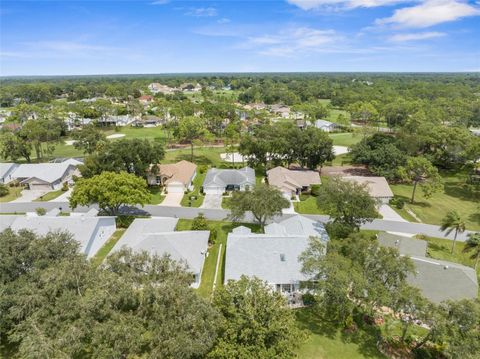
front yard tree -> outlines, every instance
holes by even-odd
[[[190,144],[191,150],[191,161],[193,161],[194,151],[194,146],[195,142],[204,139],[207,135],[207,131],[203,119],[192,116],[187,116],[179,121],[176,131],[175,135],[180,142],[186,142]]]
[[[463,250],[464,253],[468,253],[472,252],[471,257],[471,259],[475,260],[475,269],[477,269],[480,259],[480,232],[475,232],[477,233],[472,233],[468,234],[468,238],[466,242],[465,241],[465,246]]]
[[[302,131],[296,128],[292,132],[299,132],[299,143],[292,143],[290,148],[293,149],[295,159],[299,162],[302,167],[307,167],[308,169],[315,170],[320,166],[321,167],[325,162],[333,160],[335,157],[333,150],[333,142],[326,132],[320,130],[312,126]],[[295,139],[295,135],[291,137]]]
[[[458,233],[462,233],[465,231],[466,227],[465,223],[457,211],[453,210],[448,212],[446,216],[442,219],[441,230],[445,232],[447,236],[453,231],[455,231],[454,236],[451,252],[453,254],[455,247],[457,237]]]
[[[376,206],[377,202],[370,195],[365,185],[361,185],[353,182],[343,180],[339,177],[331,177],[328,181],[319,188],[319,193],[317,199],[317,203],[318,207],[323,208],[332,220],[333,226],[341,226],[350,231],[358,230],[361,225],[371,220],[377,216]]]
[[[285,306],[285,300],[278,292],[273,292],[269,286],[257,278],[252,279],[242,276],[239,281],[229,281],[226,285],[215,292],[213,303],[223,317],[220,326],[219,337],[213,350],[209,353],[208,358],[217,359],[242,358],[290,358],[295,356],[295,352],[301,342],[303,335],[295,323],[294,312]]]
[[[441,178],[436,167],[427,159],[423,157],[409,157],[405,166],[399,168],[398,173],[403,180],[413,184],[413,188],[411,200],[411,203],[414,203],[417,185],[421,186],[423,193],[426,198],[430,197],[433,193],[439,190],[441,185]]]
[[[80,205],[83,206],[88,206],[96,203],[102,211],[110,215],[118,215],[121,207],[128,205],[143,205],[149,201],[150,195],[146,188],[147,186],[145,180],[132,174],[124,172],[117,173],[113,172],[104,172],[89,178],[80,178],[76,183],[70,198],[70,205],[73,209]]]
[[[277,215],[282,215],[282,209],[289,207],[290,203],[289,202],[278,189],[264,185],[258,185],[252,190],[234,192],[231,201],[231,211],[230,218],[235,221],[241,220],[245,215],[247,211],[250,211],[255,219],[263,229],[267,221]]]

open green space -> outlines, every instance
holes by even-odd
[[[162,193],[160,186],[150,186],[148,187],[148,191],[150,194],[150,199],[149,204],[156,205],[162,203],[165,197]]]
[[[344,146],[345,146],[349,147],[361,141],[362,137],[360,133],[354,132],[346,132],[342,133],[330,133],[329,136],[333,141],[333,145]]]
[[[198,208],[203,204],[204,196],[200,192],[202,185],[206,175],[206,172],[202,173],[197,169],[197,173],[193,181],[194,189],[193,191],[188,193],[184,195],[181,201],[181,206],[186,207],[193,207]],[[196,197],[192,200],[191,197]]]
[[[252,229],[252,231],[256,232],[260,231],[260,227],[254,224],[236,223],[221,221],[207,221],[210,229],[214,228],[217,232],[217,237],[215,243],[209,248],[207,257],[205,260],[200,286],[197,292],[203,297],[208,298],[211,296],[214,280],[215,273],[220,245],[221,243],[221,254],[220,259],[219,272],[217,275],[217,287],[223,285],[224,273],[224,260],[227,238],[228,234],[236,227],[241,225],[246,226]],[[181,219],[178,222],[176,230],[182,231],[183,230],[190,230],[193,220]]]
[[[0,197],[0,203],[7,202],[9,202],[16,199],[16,198],[20,197],[23,187],[19,186],[20,187],[13,187],[7,186],[9,193],[6,195],[2,197]]]
[[[309,336],[307,340],[300,346],[298,353],[298,357],[304,359],[367,359],[386,358],[376,349],[376,343],[378,339],[378,334],[379,328],[374,326],[365,326],[352,333],[348,333],[339,329],[319,316],[310,307],[296,310],[296,317],[299,327],[305,330]]]
[[[325,212],[318,208],[317,205],[316,197],[309,195],[301,195],[301,200],[298,202],[294,202],[294,207],[296,212],[302,214],[325,214]]]
[[[391,187],[395,195],[406,200],[405,208],[411,210],[422,222],[432,224],[439,224],[449,211],[456,210],[465,222],[467,229],[474,230],[480,230],[480,217],[479,198],[475,198],[464,186],[465,180],[462,174],[441,173],[443,181],[443,189],[435,193],[429,198],[425,198],[420,188],[417,188],[415,199],[415,203],[410,203],[413,186],[406,184],[392,184]]]
[[[198,148],[194,148],[194,153],[193,162],[199,166],[201,165],[208,166],[217,167],[223,165],[227,165],[220,159],[220,154],[225,152],[225,147],[200,147]],[[174,163],[183,160],[192,161],[190,148],[184,148],[182,149],[168,150],[165,155],[165,157],[162,163]]]
[[[47,192],[47,193],[34,200],[34,202],[45,202],[50,201],[60,196],[66,192],[62,190],[57,190],[55,191]]]
[[[100,249],[96,254],[91,260],[96,266],[100,265],[121,237],[126,230],[125,228],[118,228],[108,240]]]

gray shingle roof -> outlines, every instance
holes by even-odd
[[[378,239],[380,244],[386,247],[398,249],[401,255],[410,256],[415,266],[415,274],[408,277],[408,282],[413,286],[419,288],[424,296],[435,304],[447,300],[473,299],[478,297],[478,282],[476,273],[474,269],[460,264],[429,258],[426,257],[427,242],[425,241],[396,235],[388,233],[378,233]]]
[[[113,227],[113,231],[115,228],[115,217],[101,217],[79,216],[61,216],[57,217],[53,216],[2,216],[0,229],[3,230],[9,227],[14,231],[18,231],[22,229],[30,230],[40,235],[44,235],[52,231],[66,231],[72,234],[74,239],[80,243],[80,250],[89,257],[95,255],[102,245],[113,233],[104,231],[105,226]],[[98,238],[95,238],[97,231],[100,231]]]
[[[215,186],[216,187],[224,187],[228,185],[255,185],[255,171],[249,167],[245,167],[241,169],[221,169],[213,168],[208,170],[205,179],[203,183],[203,187]]]
[[[399,253],[403,255],[414,256],[426,256],[427,247],[427,243],[426,241],[413,238],[396,235],[384,232],[380,232],[377,237],[380,244],[385,247],[394,248],[398,249]]]
[[[23,164],[19,165],[17,169],[13,172],[12,177],[17,178],[21,180],[30,178],[34,178],[33,177],[48,183],[52,183],[60,179],[64,176],[68,169],[74,166],[68,162],[64,162],[60,163],[49,163],[27,164]]]
[[[173,260],[181,262],[187,265],[190,270],[196,274],[201,273],[206,253],[208,247],[209,231],[174,231],[178,221],[178,218],[160,217],[155,217],[146,219],[135,219],[134,221],[113,248],[112,253],[118,251],[124,246],[131,248],[135,251],[146,251],[152,254],[156,254],[161,256],[165,254],[170,256]]]
[[[275,223],[265,227],[265,234],[256,234],[252,233],[244,227],[239,227],[235,229],[228,235],[225,265],[225,280],[237,280],[243,275],[256,277],[273,284],[287,284],[309,279],[301,271],[301,264],[298,260],[299,255],[307,249],[310,236],[316,236],[328,242],[328,236],[322,224],[301,216],[294,216],[279,223]]]

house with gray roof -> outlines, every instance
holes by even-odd
[[[12,176],[12,174],[18,166],[18,164],[12,163],[0,163],[0,183],[5,184],[7,184],[15,179]]]
[[[250,229],[241,226],[236,228],[228,235],[225,262],[225,281],[234,280],[239,280],[242,275],[249,277],[256,277],[268,283],[274,290],[285,294],[298,292],[300,288],[300,282],[310,280],[301,271],[302,266],[298,259],[302,252],[307,249],[310,237],[316,237],[325,243],[330,239],[322,224],[302,216],[297,215],[277,223],[271,224],[265,227],[265,234],[252,233]]]
[[[117,243],[112,250],[112,254],[124,247],[129,248],[136,252],[141,252],[145,251],[153,255],[157,255],[162,256],[166,255],[173,260],[186,266],[187,270],[193,273],[194,277],[192,287],[197,288],[200,284],[203,267],[208,247],[209,231],[175,231],[178,220],[177,218],[163,217],[151,217],[153,218],[135,219]]]
[[[29,230],[41,235],[45,235],[49,232],[58,231],[64,231],[69,232],[80,245],[80,251],[90,258],[94,256],[98,251],[114,233],[116,229],[115,217],[110,217],[106,216],[98,217],[88,213],[75,216],[59,216],[52,211],[43,216],[32,215],[28,216],[22,215],[2,216],[0,223],[0,232],[8,228],[16,232],[23,229]]]
[[[333,131],[339,127],[338,125],[329,121],[325,120],[319,120],[321,119],[314,121],[314,126],[317,128],[323,130],[321,131],[329,132]]]
[[[255,171],[248,166],[241,169],[224,169],[212,168],[208,170],[203,185],[203,190],[205,194],[221,194],[227,191],[239,190],[243,191],[253,187],[256,184]]]
[[[429,300],[435,303],[440,303],[447,300],[473,299],[478,297],[478,281],[476,271],[472,268],[456,263],[426,257],[427,242],[418,239],[385,233],[379,233],[378,236],[379,243],[383,246],[397,249],[401,255],[409,256],[412,260],[415,266],[415,273],[411,275],[407,278],[409,284],[420,289],[423,295]]]
[[[20,164],[10,175],[12,179],[16,180],[25,185],[30,189],[35,190],[51,190],[60,188],[63,183],[72,181],[73,175],[80,175],[76,168],[78,161],[74,162],[68,160],[60,163],[47,163],[25,164]]]

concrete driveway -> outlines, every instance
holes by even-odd
[[[26,189],[21,192],[21,196],[11,202],[17,203],[24,202],[31,202],[36,199],[51,191],[52,190],[30,190]]]
[[[406,222],[408,222],[403,218],[394,210],[388,205],[387,204],[383,204],[379,206],[378,211],[383,217],[383,219],[388,220]]]
[[[159,206],[163,206],[180,207],[181,205],[181,201],[184,195],[183,193],[168,193],[163,201],[159,205]]]
[[[58,197],[50,201],[51,202],[68,202],[73,189],[74,188],[69,188],[69,190],[65,192]]]
[[[220,209],[223,207],[221,207],[222,201],[222,195],[220,194],[205,194],[203,203],[200,208]]]

